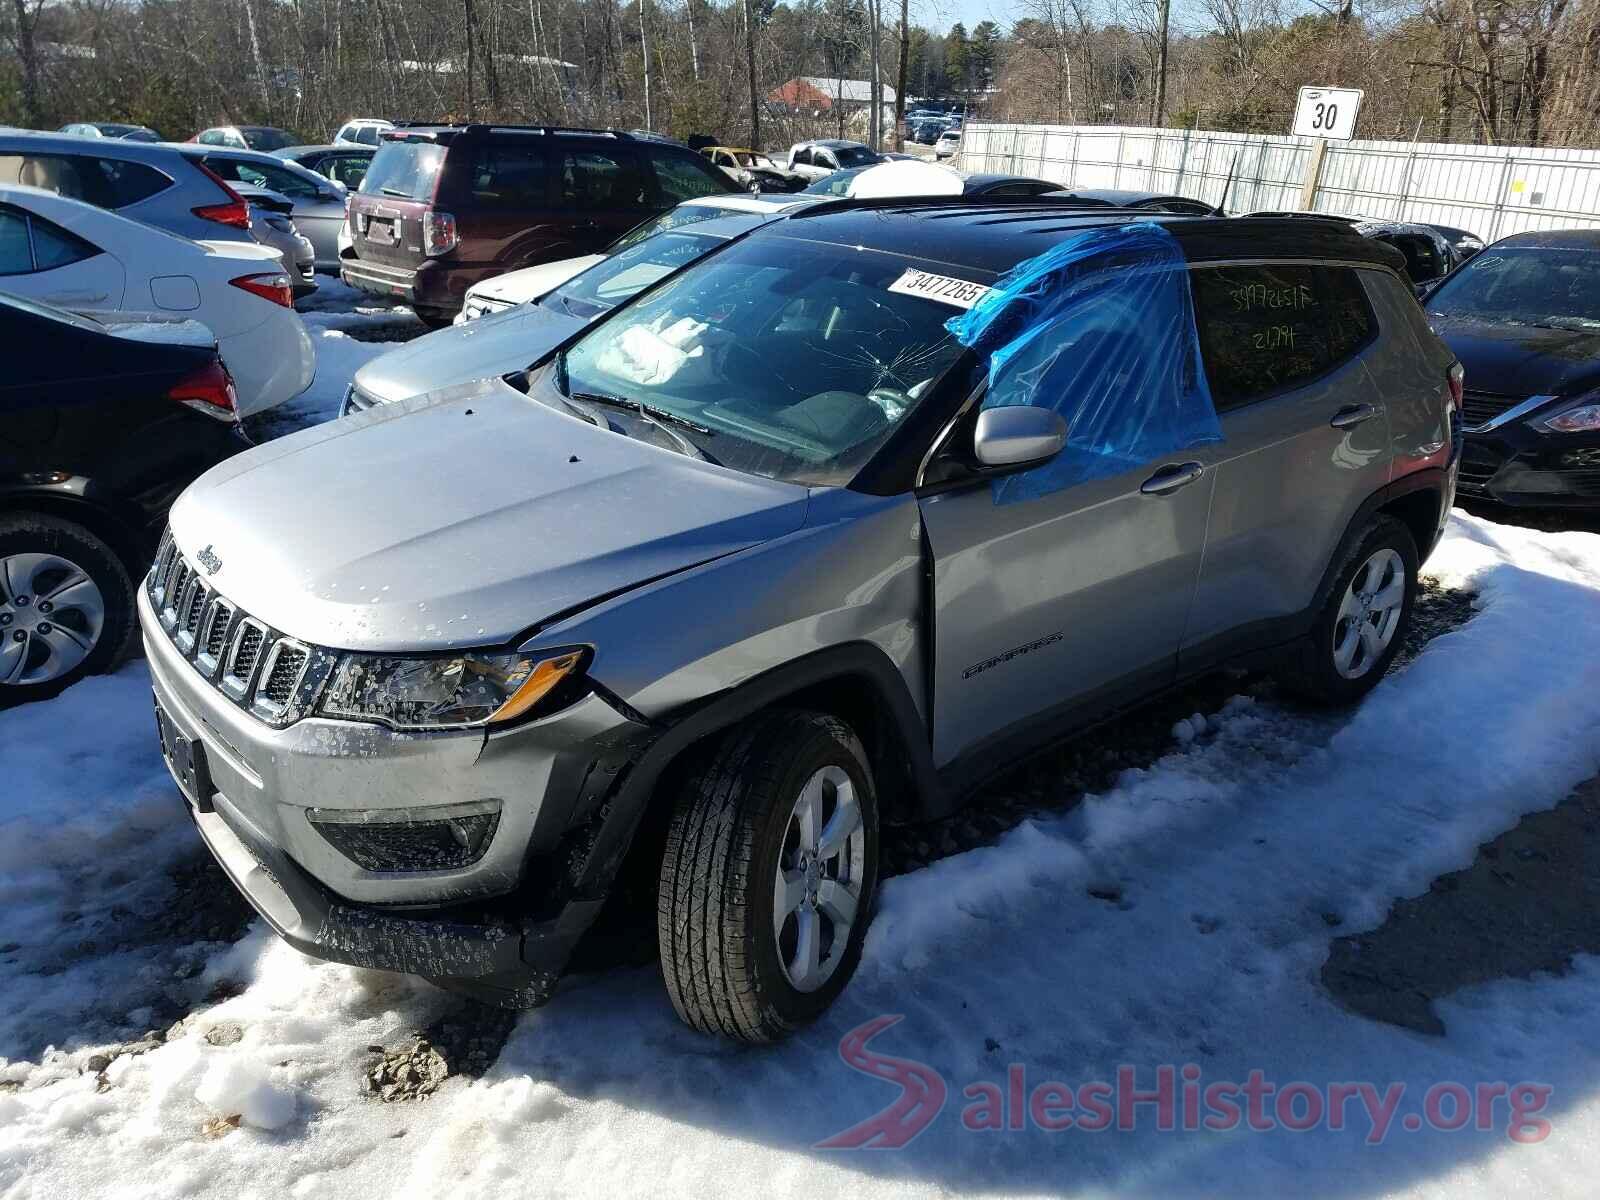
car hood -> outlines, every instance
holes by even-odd
[[[572,258],[521,269],[487,279],[473,286],[471,290],[473,295],[510,303],[521,303],[539,298],[590,267],[602,262],[607,256],[602,253]]]
[[[474,380],[503,375],[525,369],[585,325],[588,321],[538,305],[528,304],[459,325],[437,330],[371,360],[354,375],[355,387],[380,402],[392,402]]]
[[[594,600],[794,531],[803,523],[809,491],[804,487],[742,474],[617,434],[543,405],[496,378],[374,409],[254,448],[207,472],[182,495],[170,514],[174,538],[192,563],[203,549],[220,562],[210,580],[230,602],[289,635],[330,648],[389,652],[503,645],[536,625]]]
[[[1511,395],[1564,395],[1584,391],[1600,382],[1600,332],[1561,330],[1518,325],[1494,325],[1429,314],[1430,324],[1463,364],[1467,389]]]

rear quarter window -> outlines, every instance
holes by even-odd
[[[1221,413],[1304,385],[1355,357],[1374,337],[1378,324],[1354,268],[1291,264],[1191,269],[1191,282],[1202,355],[1215,406]]]
[[[549,176],[548,161],[543,151],[531,146],[504,146],[480,145],[471,149],[465,161],[464,189],[474,208],[490,211],[522,211],[547,207],[549,203]]]
[[[0,155],[0,180],[34,186],[107,209],[119,209],[146,199],[170,186],[172,180],[159,170],[142,163],[97,157],[93,155],[55,154],[35,155],[8,153]]]

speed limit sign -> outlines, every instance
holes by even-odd
[[[1360,89],[1343,89],[1316,87],[1301,87],[1299,91],[1292,129],[1293,135],[1335,140],[1350,140],[1353,136],[1357,117],[1364,92]]]

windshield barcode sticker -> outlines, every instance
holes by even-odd
[[[969,309],[991,292],[990,287],[967,280],[934,274],[916,269],[908,269],[887,289],[892,292],[923,297],[963,309]]]

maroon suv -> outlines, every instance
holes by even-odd
[[[739,191],[725,175],[688,148],[612,131],[475,125],[403,127],[385,133],[359,190],[348,199],[348,219],[352,248],[341,255],[341,275],[348,284],[377,295],[404,298],[428,323],[447,323],[461,307],[466,289],[485,278],[529,266],[596,252],[647,217],[693,197]]]

